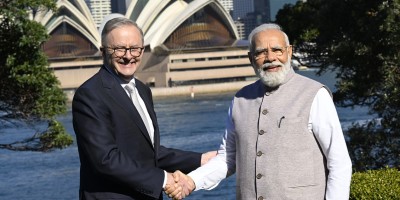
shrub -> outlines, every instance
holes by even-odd
[[[362,172],[355,172],[352,176],[350,196],[350,200],[375,200],[379,199],[390,200],[400,200],[400,172],[395,168],[385,168],[378,170],[370,170]]]

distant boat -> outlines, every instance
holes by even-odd
[[[309,68],[307,66],[301,65],[299,61],[295,59],[292,59],[291,62],[291,64],[294,70],[308,70]]]
[[[307,70],[310,69],[306,66],[298,66],[298,70]]]
[[[295,70],[306,71],[310,69],[309,67],[302,65],[297,65],[299,66],[292,65],[293,69]]]
[[[309,64],[309,63],[307,59],[307,54],[297,53],[299,52],[293,54],[293,58],[291,60],[291,64],[294,70],[306,71],[311,69],[305,65]]]

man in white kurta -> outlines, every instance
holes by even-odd
[[[320,83],[297,74],[293,70],[290,65],[290,60],[292,53],[292,48],[286,35],[277,24],[265,24],[256,28],[249,36],[250,46],[249,58],[260,80],[241,89],[235,96],[230,107],[224,136],[217,156],[208,163],[189,174],[195,184],[196,190],[215,188],[221,180],[234,173],[237,174],[237,188],[236,193],[237,199],[255,199],[259,200],[268,199],[331,199],[340,200],[349,198],[352,165],[347,149],[340,123],[329,89]]]

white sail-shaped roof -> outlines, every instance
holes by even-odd
[[[167,34],[168,29],[175,24],[175,21],[169,19],[177,19],[182,12],[188,7],[187,3],[183,1],[175,1],[174,3],[164,10],[164,12],[160,14],[156,20],[154,20],[153,26],[152,26],[144,33],[145,35],[144,39],[145,41],[145,46],[149,45],[152,49],[156,44],[155,45],[154,41],[152,45],[150,45],[150,42],[157,40],[158,41],[162,40],[161,38],[163,34]]]
[[[146,5],[141,13],[139,17],[136,21],[137,24],[142,28],[143,32],[147,32],[147,31],[152,23],[160,13],[165,6],[171,1],[169,0],[162,0],[164,1],[156,0],[150,0]],[[178,2],[184,2],[182,1],[175,1]]]
[[[85,0],[72,0],[68,1],[62,0],[57,0],[57,7],[59,11],[66,8],[72,16],[60,15],[51,11],[51,10],[45,13],[41,13],[35,16],[34,20],[39,22],[46,27],[47,31],[51,34],[52,31],[59,26],[63,21],[67,23],[76,29],[84,35],[90,41],[97,47],[100,48],[100,36],[97,29],[89,9],[84,1]]]
[[[232,34],[237,40],[238,36],[236,27],[231,17],[217,0],[196,0],[187,2],[182,0],[178,1],[162,0],[149,0],[136,21],[140,27],[142,27],[145,37],[145,45],[150,45],[151,50],[164,43],[169,36],[184,22],[194,14],[206,6],[211,6],[220,16],[229,29]],[[133,1],[129,7],[125,17],[130,18],[135,7],[135,4],[139,1]]]
[[[217,0],[132,0],[125,14],[126,18],[135,18],[135,20],[142,29],[144,34],[145,46],[150,46],[151,50],[161,45],[187,20],[197,12],[206,7],[212,9],[213,13],[217,13],[218,19],[227,29],[233,39],[238,39],[238,34],[234,23],[231,17]],[[54,13],[50,10],[42,13],[38,13],[34,16],[34,20],[39,22],[47,28],[49,34],[64,24],[67,24],[77,31],[98,49],[101,47],[101,37],[88,7],[84,0],[57,0],[57,6],[60,12]]]

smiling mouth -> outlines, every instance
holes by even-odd
[[[264,71],[266,71],[280,67],[282,66],[279,65],[271,65],[269,66],[265,66],[261,69]]]
[[[136,63],[136,60],[134,59],[130,60],[121,60],[117,63],[124,65],[132,64]]]

